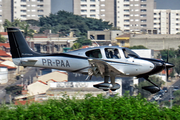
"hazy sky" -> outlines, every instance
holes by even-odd
[[[156,4],[157,7],[155,8],[160,9],[169,9],[176,10],[180,10],[180,0],[155,0]]]
[[[69,12],[73,12],[73,7],[72,9],[73,5],[72,7],[73,3],[72,4],[73,0],[51,0],[51,11],[53,14],[60,10],[64,10]]]

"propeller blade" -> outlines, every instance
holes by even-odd
[[[166,68],[166,81],[168,81],[169,76],[169,72],[167,71],[169,71],[167,67]]]
[[[169,49],[167,52],[167,61],[166,61],[168,64],[169,56]]]

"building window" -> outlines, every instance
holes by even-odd
[[[127,14],[125,14],[124,17],[129,17],[129,15]]]
[[[129,0],[124,0],[124,2],[129,2]]]
[[[92,10],[89,11],[91,12],[96,12],[96,10],[94,9]]]
[[[21,0],[21,2],[26,2],[26,0]]]
[[[92,14],[94,15],[90,15],[90,17],[96,17],[96,15]]]
[[[26,15],[21,15],[21,17],[26,17]]]
[[[37,5],[37,7],[41,7],[40,8],[44,6],[42,5]]]
[[[37,2],[43,2],[43,0],[37,0]]]
[[[141,7],[146,7],[146,4],[141,4]]]
[[[26,7],[26,5],[21,5],[21,7]]]
[[[145,2],[147,0],[141,0],[141,2]]]
[[[124,30],[124,32],[129,32],[129,30]]]
[[[37,12],[43,12],[43,10],[37,10]]]
[[[148,20],[144,19],[141,19],[141,22],[146,22]]]
[[[82,4],[81,7],[87,7],[87,5],[86,4]]]
[[[124,27],[129,27],[129,25],[124,25]]]
[[[124,9],[125,12],[129,12],[129,9]]]
[[[141,9],[141,12],[146,12],[148,10],[144,9]]]
[[[125,19],[124,22],[129,22],[129,19]]]
[[[21,10],[21,12],[26,12],[26,10]]]
[[[148,25],[144,24],[141,24],[141,27],[146,27]]]
[[[81,0],[81,2],[87,2],[87,0]]]
[[[43,17],[43,15],[38,15],[38,17]]]
[[[83,17],[87,17],[87,15],[80,15]]]
[[[90,0],[91,2],[95,2],[97,0]]]
[[[94,4],[90,5],[90,7],[97,7],[95,6],[97,5]]]
[[[129,7],[129,4],[124,4],[124,7]]]
[[[87,12],[87,10],[81,10],[81,12]]]
[[[121,46],[125,46],[125,42],[123,41],[121,41]]]

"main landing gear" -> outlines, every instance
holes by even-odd
[[[160,90],[159,86],[154,83],[147,78],[150,76],[145,76],[147,77],[142,77],[145,79],[149,82],[155,86],[145,86],[141,88],[145,90],[146,90],[152,93],[153,94],[159,92]]]
[[[105,91],[111,90],[114,91],[120,88],[120,85],[117,83],[115,83],[115,77],[113,76],[110,77],[111,79],[111,83],[109,83],[109,77],[110,76],[105,76],[104,79],[104,83],[101,83],[93,85],[95,88],[102,89]]]

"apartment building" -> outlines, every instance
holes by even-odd
[[[98,19],[102,19],[104,21],[110,21],[111,24],[112,22],[114,26],[116,26],[115,17],[116,16],[115,13],[115,6],[116,2],[115,1],[117,0],[74,0],[73,4],[74,6],[74,10],[73,8],[74,14],[79,15],[83,17],[89,17]]]
[[[51,0],[13,0],[13,19],[17,19],[26,20],[31,19],[38,20],[40,17],[45,16],[49,16],[49,15],[51,12]]]
[[[154,30],[155,28],[158,32],[158,34],[175,34],[180,33],[180,10],[173,10],[159,9],[155,9],[154,12]]]
[[[7,19],[10,21],[14,21],[12,20],[16,19],[26,20],[31,19],[37,20],[40,18],[38,17],[47,16],[51,13],[51,0],[0,0],[0,24],[3,24],[4,20]]]
[[[117,14],[117,27],[120,27],[120,29],[126,32],[138,32],[143,30],[152,30],[153,28],[153,13],[154,7],[155,5],[154,0],[117,0],[116,6]]]
[[[3,24],[4,20],[7,19],[10,21],[12,21],[12,17],[11,10],[12,12],[11,5],[12,7],[12,2],[11,1],[13,0],[0,0],[0,25]]]

